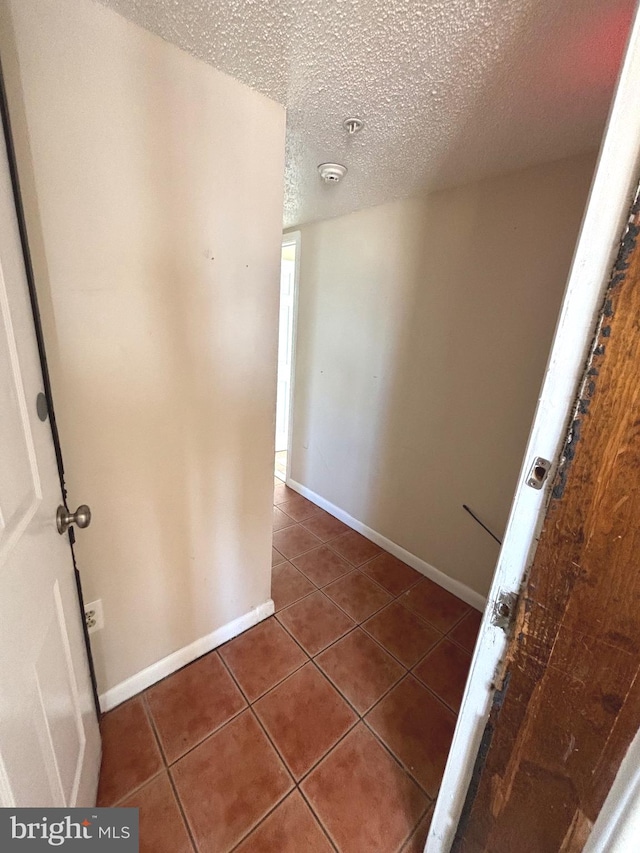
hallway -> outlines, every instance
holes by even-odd
[[[98,804],[140,807],[141,851],[162,851],[310,853],[337,850],[341,853],[419,853],[423,846],[453,732],[480,618],[476,611],[276,480],[274,487],[273,597],[277,614],[149,689],[103,717],[104,755]]]

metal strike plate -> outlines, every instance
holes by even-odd
[[[518,599],[517,593],[511,592],[500,592],[495,602],[491,619],[491,624],[507,633],[510,626],[515,616]]]
[[[551,465],[550,461],[541,457],[536,457],[533,461],[526,480],[527,485],[537,490],[541,490],[547,478]]]

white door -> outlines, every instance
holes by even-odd
[[[548,492],[573,412],[577,393],[618,246],[619,237],[637,186],[640,167],[640,112],[637,95],[640,84],[640,9],[638,5],[629,38],[569,276],[554,340],[504,538],[470,670],[445,771],[436,803],[425,849],[426,853],[448,853],[453,842],[494,695],[495,679],[502,671],[502,661],[507,649],[507,637],[491,618],[501,593],[518,593],[534,555],[549,496]],[[532,489],[527,483],[531,466],[537,457],[552,461],[553,465],[543,489]]]
[[[277,387],[276,439],[275,452],[287,451],[288,447],[288,434],[290,413],[294,309],[296,250],[296,244],[283,243],[281,267],[279,331]]]
[[[94,704],[69,538],[56,532],[56,510],[61,501],[61,489],[49,420],[41,421],[36,410],[37,395],[44,389],[14,203],[4,137],[0,135],[0,806],[94,806],[100,762],[100,734]]]

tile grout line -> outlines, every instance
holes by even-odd
[[[371,639],[378,645],[388,654],[409,672],[416,666],[440,643],[442,639],[445,639],[445,635],[441,635],[414,664],[408,666],[401,660],[365,627],[364,621],[360,626],[367,636]]]
[[[309,658],[312,661],[318,656],[342,640],[359,627],[360,627],[356,622],[347,632],[334,640],[324,648],[319,651],[314,655],[310,655],[301,644],[284,623],[282,623],[278,620],[279,624],[305,653]]]
[[[407,670],[404,677],[396,684],[398,684],[408,676],[410,676],[429,692],[448,712],[453,713],[457,722],[458,713],[449,707],[445,701],[431,688],[415,675],[412,670]],[[380,703],[377,701],[376,705]],[[373,710],[373,706],[372,708],[369,710]]]
[[[386,602],[367,615],[363,620],[357,622],[358,626],[365,621],[380,612],[382,609],[391,604],[394,599],[392,598],[391,600]],[[348,616],[353,619],[355,619],[353,615],[349,613],[346,609],[325,592],[325,595]],[[356,568],[356,569],[331,583],[336,583],[342,580],[349,575],[359,571],[359,574],[366,578],[366,576]],[[321,589],[324,593],[326,587]],[[332,585],[330,584],[326,586]]]
[[[427,807],[421,815],[418,821],[398,850],[398,853],[404,853],[408,848],[408,846],[411,841],[414,834],[422,821],[433,807],[435,800],[431,800],[427,806]]]
[[[247,710],[249,706],[247,705],[231,716],[222,724],[210,732],[201,740],[194,744],[187,750],[170,763],[167,763],[167,769],[170,770],[176,766],[180,761],[188,756],[196,749],[201,746],[213,736],[219,733],[229,724],[237,719],[243,712]]]
[[[373,703],[372,705],[363,712],[359,711],[342,691],[340,687],[336,684],[328,673],[324,672],[320,666],[314,659],[313,663],[317,666],[321,673],[325,676],[340,695],[345,700],[358,716],[361,722],[365,722],[365,717],[397,687],[406,677],[410,673],[403,667],[405,670],[403,674],[387,688],[384,691]]]
[[[337,536],[325,541],[322,540],[310,531],[303,527],[303,522],[295,522],[293,524],[281,529],[289,529],[297,525],[302,528],[305,532],[317,539],[319,544],[315,545],[311,548],[290,557],[286,557],[287,561],[290,561],[306,554],[322,545],[326,545],[334,553],[344,561],[355,569],[358,569],[374,560],[382,554],[388,554],[388,552],[378,546],[379,550],[376,554],[357,565],[355,564],[345,556],[339,553],[336,549],[332,547],[330,543],[334,542],[342,536],[346,536],[349,533],[358,533],[350,527],[346,533],[342,533]],[[282,553],[273,542],[273,535],[281,531],[272,531],[272,547],[280,553]],[[366,541],[370,542],[372,541],[367,539]],[[357,534],[361,536],[363,534]],[[365,539],[367,537],[361,537]]]
[[[288,674],[251,703],[249,705],[269,741],[282,761],[297,787],[300,783],[306,779],[315,768],[352,730],[359,722],[363,721],[361,716],[348,700],[320,668],[297,640],[287,630],[287,633],[305,655],[308,659],[305,663]],[[301,670],[306,664],[312,664],[323,677],[329,681],[330,685],[334,687],[340,696],[356,714],[356,720],[331,748],[297,781],[277,747],[255,711],[253,705],[271,693],[286,680]],[[249,702],[238,682],[236,682],[247,702]],[[230,676],[234,677],[228,666]],[[355,625],[353,630],[359,626]],[[286,630],[286,626],[282,626]]]
[[[401,601],[400,600],[404,594],[404,593],[396,599],[398,600],[400,604],[432,628],[433,628],[445,636],[458,625],[460,621],[468,615],[467,612],[449,628],[444,632],[426,618]]]
[[[167,770],[167,767],[163,750],[158,740],[152,720],[146,705],[144,691],[127,701],[129,702],[138,698],[142,706],[145,717],[150,728],[160,757],[162,766],[160,770],[154,773],[140,784],[133,788],[121,797],[114,803],[108,806],[102,807],[115,807],[137,793],[149,783],[154,780]]]
[[[320,590],[317,587],[295,600],[278,609],[274,609],[274,613],[272,615],[276,617],[285,610],[301,602]],[[308,582],[312,583],[311,581]]]
[[[447,639],[447,635],[442,633],[430,623],[426,623],[426,619],[422,621],[438,632],[440,636],[432,646],[410,667],[398,658],[364,627],[364,623],[381,611],[379,609],[369,616],[362,622],[358,622],[347,632],[334,640],[330,644],[313,655],[309,653],[289,630],[287,626],[278,619],[278,614],[273,614],[280,625],[301,649],[309,657],[312,662],[316,663],[315,658],[335,645],[359,628],[383,651],[393,658],[405,671],[403,675],[387,689],[365,713],[366,715],[389,694],[393,688],[399,684],[409,674],[430,693],[448,710],[455,714],[456,720],[459,712],[449,706],[443,698],[438,695],[435,691],[422,681],[413,671],[443,640]],[[324,672],[318,664],[316,664],[321,673],[325,676],[348,704],[353,708],[356,713],[360,713],[331,678],[328,674]],[[280,613],[303,600],[313,593],[310,594],[282,609]],[[386,607],[397,600],[398,596],[387,603]],[[339,605],[327,596],[326,596],[329,601],[339,607]],[[346,611],[342,611],[348,616],[352,618]],[[318,592],[322,592],[322,589],[317,589]],[[275,688],[270,688],[269,692]],[[365,715],[361,715],[363,720]]]
[[[281,626],[289,635],[303,650],[308,657],[312,660],[319,655],[344,638],[359,626],[356,622],[345,632],[333,640],[326,646],[313,653],[309,652],[295,636],[286,624],[277,619],[278,614],[273,614]],[[327,600],[333,603],[328,597]],[[299,601],[305,600],[304,598]]]
[[[274,615],[294,605],[318,591],[322,591],[328,599],[348,616],[355,621],[355,617],[347,611],[338,602],[333,600],[325,591],[327,587],[340,582],[350,575],[357,572],[372,583],[387,595],[392,595],[391,600],[387,601],[378,608],[366,616],[362,621],[369,619],[396,600],[390,592],[382,587],[358,569],[353,567],[343,575],[329,582],[322,587],[318,587],[312,579],[305,575],[305,573],[289,560],[287,560],[291,565],[307,579],[310,583],[314,584],[315,589],[308,593],[280,608],[274,611]]]
[[[468,617],[470,613],[474,611],[474,608],[467,604],[468,609],[467,612],[462,615],[459,619],[455,621],[453,625],[449,628],[447,634],[454,630],[462,623],[462,621]]]
[[[251,703],[231,670],[225,660],[223,663],[227,669],[231,678],[233,679],[248,705],[245,710],[249,710],[253,717],[264,734],[268,742],[290,777],[293,785],[283,796],[278,799],[271,809],[252,827],[242,836],[237,845],[232,848],[233,851],[250,836],[299,786],[294,776],[253,707],[253,703]],[[256,699],[255,702],[267,695],[274,689],[290,676],[299,671],[303,667],[299,667],[281,680],[268,691]]]
[[[162,761],[165,768],[168,768],[167,758],[157,729],[153,715],[148,703],[147,692],[145,689],[140,695],[141,702],[145,711],[146,717],[152,731],[161,755]]]
[[[392,685],[385,692],[363,715],[354,707],[350,701],[334,683],[328,675],[322,671],[322,670],[316,662],[314,658],[310,657],[297,640],[287,631],[289,635],[309,659],[303,666],[304,666],[308,663],[312,663],[324,678],[325,677],[343,699],[354,712],[357,718],[353,725],[348,730],[305,774],[297,783],[296,781],[276,746],[273,742],[269,734],[264,727],[255,711],[253,712],[255,716],[273,747],[285,765],[286,768],[290,773],[297,787],[308,778],[308,777],[319,764],[333,752],[340,742],[345,739],[350,732],[361,722],[365,725],[368,729],[384,747],[387,752],[392,756],[394,760],[408,777],[412,779],[425,794],[431,802],[431,797],[406,769],[400,761],[391,751],[389,747],[383,743],[376,733],[371,729],[365,718],[387,695],[411,673],[403,664],[400,664],[405,670],[404,674]],[[280,685],[288,678],[300,670],[303,667],[298,667],[297,669],[287,675],[265,693],[256,699],[255,702],[267,695]],[[349,633],[351,633],[361,626],[358,623]],[[411,831],[412,832],[416,829],[417,823]],[[423,684],[417,678],[419,684]],[[233,672],[229,674],[233,677]],[[286,631],[286,626],[282,626],[283,627]],[[239,689],[241,689],[239,683],[238,685]],[[249,700],[245,695],[245,699]],[[448,706],[444,706],[449,710]],[[250,703],[251,708],[253,703]],[[345,639],[343,637],[339,639]],[[410,832],[408,838],[411,834]]]
[[[326,760],[337,748],[356,728],[361,722],[400,769],[405,776],[412,781],[425,796],[428,802],[427,807],[421,814],[418,820],[410,830],[407,836],[400,844],[398,851],[409,840],[434,800],[423,787],[412,775],[400,760],[372,729],[366,721],[365,716],[396,686],[407,676],[407,672],[369,709],[362,715],[341,692],[331,680],[318,666],[312,658],[310,662],[317,668],[321,675],[328,679],[343,699],[356,714],[356,719],[354,723],[310,769],[296,782],[296,786],[307,802],[312,812],[328,836],[330,841],[332,840],[320,817],[315,811],[305,796],[301,786],[317,768],[320,764]],[[268,732],[264,731],[268,738]]]
[[[427,792],[423,786],[411,773],[401,760],[372,728],[365,718],[361,720],[368,730],[393,760],[400,768],[405,775],[409,778],[428,799],[430,803],[438,796],[433,797]],[[411,831],[415,831],[415,826]]]
[[[474,653],[475,649],[475,644],[473,650],[470,650],[452,637],[448,635],[445,635],[445,638],[455,645],[460,649],[464,651],[472,657]]]
[[[372,733],[403,768],[405,771],[425,793],[429,798],[434,800],[438,796],[432,798],[431,796],[422,785],[411,773],[402,762],[399,757],[396,757],[392,750],[375,731],[366,719],[366,718],[384,699],[390,692],[409,676],[413,677],[418,683],[450,713],[454,715],[457,724],[458,713],[454,711],[432,690],[419,679],[411,672],[411,671],[407,671],[403,677],[382,697],[370,708],[362,718],[362,721]]]
[[[163,764],[162,768],[147,779],[142,783],[134,788],[124,796],[117,800],[114,804],[106,806],[97,806],[100,808],[112,808],[121,807],[121,804],[131,797],[134,796],[150,783],[160,777],[164,773],[169,769]]]
[[[181,798],[177,789],[175,781],[169,767],[167,770],[167,774],[171,788],[178,806],[179,811],[183,821],[195,853],[198,853],[199,849],[198,845],[196,844],[195,837],[185,811]]]
[[[297,789],[319,826],[322,832],[323,832],[329,843],[336,853],[340,853],[338,846],[333,840],[320,818],[309,801],[304,791],[303,791],[298,784]]]
[[[147,691],[143,691],[142,696],[142,701],[146,712],[154,735],[158,744],[164,764],[164,768],[180,814],[194,851],[197,853],[198,850],[192,830],[188,820],[180,797],[173,779],[167,759],[155,721],[152,711],[148,703]]]
[[[228,853],[232,853],[235,851],[250,838],[252,834],[258,830],[262,825],[296,790],[297,787],[294,783],[294,787],[287,791],[268,811],[249,831],[245,833],[233,847],[229,849]]]

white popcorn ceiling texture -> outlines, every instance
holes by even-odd
[[[426,190],[461,184],[482,177],[595,149],[602,134],[634,6],[631,0],[297,0],[100,0],[124,16],[287,106],[287,139],[284,225],[289,226],[330,217]],[[335,160],[349,167],[347,177],[338,185],[323,185],[317,173],[318,163]],[[349,138],[341,124],[349,115],[361,116],[367,124],[363,132]]]

